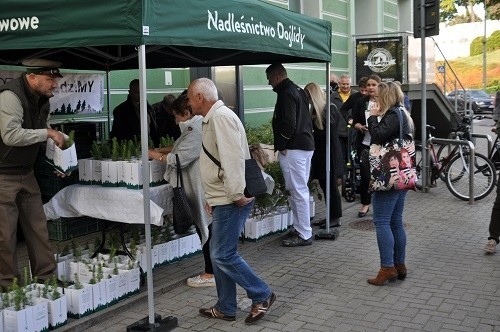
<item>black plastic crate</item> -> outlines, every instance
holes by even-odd
[[[48,197],[49,199],[62,189],[67,186],[79,183],[78,170],[73,171],[70,175],[63,178],[58,176],[54,174],[53,170],[47,173],[38,171],[34,173],[40,189],[41,193],[43,197]]]
[[[82,217],[66,218],[62,217],[55,220],[48,221],[47,227],[48,225],[49,239],[52,240],[63,241],[96,232],[102,230],[102,224],[101,220],[94,218],[84,216]]]

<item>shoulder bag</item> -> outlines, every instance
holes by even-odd
[[[245,176],[246,186],[244,190],[244,194],[246,198],[254,197],[258,195],[263,194],[267,192],[267,188],[262,172],[255,159],[250,158],[245,160]],[[222,170],[221,163],[213,155],[209,153],[202,143],[203,150],[212,161]]]
[[[178,155],[175,153],[176,159],[177,186],[173,188],[173,196],[172,200],[173,206],[172,210],[173,212],[173,222],[174,230],[176,234],[185,234],[193,224],[193,216],[191,207],[189,205],[184,188],[183,183],[183,179],[182,172]]]
[[[400,137],[383,145],[377,144],[371,144],[369,152],[370,172],[370,191],[408,190],[416,190],[417,173],[415,167],[415,146],[412,139],[403,139],[403,112],[400,108],[398,113],[400,128]]]

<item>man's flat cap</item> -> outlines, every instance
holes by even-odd
[[[60,62],[44,59],[26,59],[21,63],[28,68],[26,68],[26,72],[41,75],[50,75],[58,77],[63,77],[60,72],[58,67],[62,66]]]

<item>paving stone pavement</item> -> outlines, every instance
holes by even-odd
[[[482,250],[486,242],[489,219],[495,194],[471,205],[452,196],[442,182],[438,186],[427,193],[409,192],[404,216],[408,237],[407,254],[408,276],[405,281],[399,281],[380,287],[368,285],[366,279],[375,275],[379,267],[378,250],[374,230],[361,230],[351,227],[357,220],[358,203],[344,203],[344,216],[339,238],[335,240],[316,240],[310,247],[288,248],[280,246],[280,236],[274,236],[254,243],[246,242],[240,246],[243,255],[247,261],[270,285],[277,295],[277,300],[267,315],[253,326],[246,326],[243,321],[249,310],[249,303],[242,289],[237,288],[241,308],[234,323],[200,317],[197,308],[213,305],[216,299],[216,288],[191,288],[185,285],[185,278],[200,272],[202,265],[201,255],[162,269],[155,279],[155,312],[163,316],[176,316],[179,322],[176,331],[478,331],[500,331],[500,254],[486,256]],[[125,331],[127,326],[148,315],[147,300],[144,292],[127,303],[119,304],[89,318],[88,323],[74,321],[66,330],[81,331]],[[321,201],[317,203],[317,219],[324,215]],[[363,219],[370,219],[371,213]]]
[[[449,193],[444,183],[440,182],[437,188],[432,188],[429,193],[409,192],[404,217],[408,237],[407,256],[408,275],[405,281],[398,281],[379,287],[367,284],[366,279],[375,276],[380,266],[375,234],[372,228],[360,229],[356,226],[359,203],[343,203],[343,215],[340,236],[335,240],[315,240],[312,246],[295,248],[281,247],[279,234],[253,243],[249,242],[240,245],[240,251],[249,264],[271,287],[277,295],[277,300],[266,316],[251,327],[243,324],[250,304],[242,289],[238,287],[239,310],[235,323],[205,318],[198,315],[198,308],[214,305],[216,298],[216,288],[191,288],[185,285],[185,279],[201,272],[203,265],[201,255],[161,268],[154,273],[154,311],[163,317],[174,316],[179,320],[175,331],[481,331],[500,331],[500,253],[485,256],[483,248],[486,243],[491,209],[495,197],[494,193],[472,205],[457,199]],[[84,319],[73,321],[60,331],[125,331],[127,326],[148,315],[147,298],[144,289],[141,294]],[[324,218],[324,204],[318,201],[315,220]],[[370,220],[371,211],[363,219]]]

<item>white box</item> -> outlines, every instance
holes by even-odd
[[[169,251],[169,262],[171,262],[175,261],[179,259],[179,239],[173,239],[170,241],[166,243],[168,243]]]
[[[179,239],[179,257],[180,259],[184,258],[188,256],[190,249],[191,251],[192,242],[191,238],[189,236],[185,236],[180,238]]]
[[[92,159],[92,184],[97,185],[101,185],[102,183],[102,160],[100,160]]]
[[[53,164],[55,168],[64,173],[68,173],[78,168],[78,164],[76,152],[76,148],[74,143],[69,147],[63,150],[59,148],[51,138],[47,138],[46,156],[49,162]]]
[[[108,160],[102,160],[101,163],[101,174],[102,186],[109,187],[117,187],[118,185],[118,165],[116,161]]]
[[[89,315],[93,312],[93,301],[92,288],[90,285],[86,285],[81,289],[75,289],[74,284],[65,289],[65,292],[68,297],[68,317],[79,318]]]
[[[128,162],[128,161],[119,160],[121,161],[116,161],[117,167],[117,178],[118,186],[121,187],[127,187],[126,180],[126,170],[124,169],[124,165],[129,163]]]
[[[6,332],[34,331],[33,311],[33,307],[29,306],[19,311],[15,311],[14,307],[4,308],[3,311],[3,331]]]
[[[108,306],[114,304],[119,301],[118,300],[118,289],[117,291],[118,283],[118,279],[115,275],[111,275],[110,274],[111,278],[107,277],[109,278],[104,279],[104,281],[106,285],[106,295],[107,301],[106,301]]]
[[[169,258],[168,244],[166,243],[162,243],[157,245],[158,249],[158,264],[160,265],[164,264],[168,262]]]
[[[93,305],[94,312],[101,310],[107,307],[108,306],[107,302],[106,289],[106,284],[104,280],[95,284],[89,285],[92,287],[92,291]]]
[[[277,233],[277,232],[281,231],[282,223],[282,218],[281,214],[280,214],[276,212],[272,217],[273,222],[272,231],[273,233]]]
[[[68,313],[67,296],[64,294],[62,294],[62,288],[60,291],[61,295],[58,299],[54,300],[42,299],[47,301],[48,305],[48,313],[49,329],[55,329],[61,327],[67,323]]]
[[[245,225],[245,237],[246,239],[255,240],[259,239],[262,235],[262,231],[261,229],[262,225],[261,222],[254,218],[251,218],[246,220]]]
[[[127,188],[132,189],[140,189],[143,187],[142,174],[142,163],[137,160],[133,160],[122,165],[126,184]]]
[[[79,182],[80,184],[91,185],[93,182],[93,172],[92,168],[93,162],[93,158],[86,158],[84,159],[79,159],[78,162]]]

